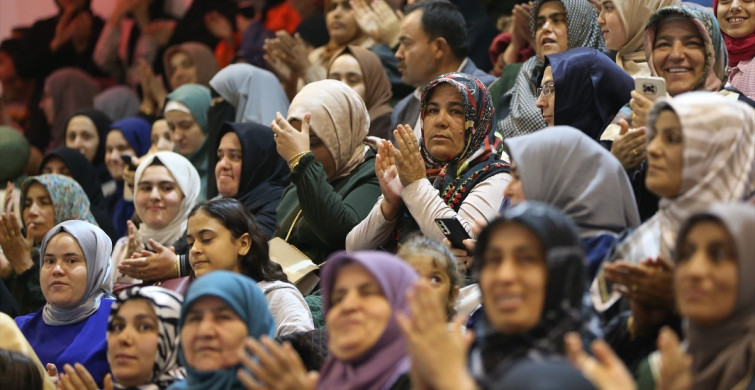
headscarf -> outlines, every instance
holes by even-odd
[[[681,245],[684,238],[694,224],[702,218],[714,218],[726,229],[734,241],[737,255],[738,276],[737,299],[731,315],[716,325],[710,326],[701,326],[687,320],[685,332],[688,342],[688,352],[692,357],[693,390],[731,390],[744,378],[751,374],[755,358],[755,286],[751,281],[751,277],[755,271],[755,242],[752,237],[755,230],[755,207],[742,203],[732,204],[715,204],[696,214],[686,221],[680,232],[677,248]]]
[[[337,390],[342,389],[352,389],[377,390],[386,388],[410,368],[407,350],[407,344],[396,319],[396,313],[407,310],[406,293],[418,279],[417,273],[403,261],[397,257],[384,252],[372,251],[357,251],[352,253],[338,252],[330,257],[322,271],[321,282],[324,309],[327,314],[332,308],[330,297],[337,280],[340,268],[345,264],[353,262],[365,268],[379,284],[385,297],[392,309],[391,316],[385,329],[374,345],[359,358],[348,362],[339,360],[330,353],[321,370],[317,389]]]
[[[490,149],[486,146],[485,141],[492,127],[492,120],[494,112],[491,96],[484,84],[474,76],[467,74],[454,72],[442,75],[425,85],[421,94],[421,101],[420,115],[422,122],[422,136],[420,140],[420,151],[425,161],[426,169],[435,170],[446,167],[452,167],[451,175],[455,176],[466,168],[468,164]],[[424,122],[428,103],[431,97],[432,91],[441,84],[449,84],[457,89],[463,102],[465,114],[464,128],[464,146],[460,154],[446,161],[439,160],[432,156],[425,145],[425,126]]]
[[[561,210],[576,222],[582,239],[604,233],[619,234],[628,227],[635,228],[641,223],[630,183],[624,169],[617,159],[599,144],[574,128],[566,126],[557,126],[542,131],[509,139],[505,141],[509,148],[509,152],[521,176],[523,191],[527,200],[534,200],[549,204]]]
[[[209,88],[198,84],[185,84],[176,89],[167,96],[167,101],[176,101],[181,103],[186,106],[204,134],[208,134],[207,123],[207,113],[211,103],[211,96]]]
[[[111,295],[112,285],[110,281],[111,266],[110,257],[112,249],[112,243],[109,237],[97,226],[85,221],[75,220],[68,220],[57,225],[47,232],[41,245],[40,252],[40,270],[42,267],[47,245],[52,238],[60,233],[68,233],[75,239],[83,254],[86,264],[86,288],[80,301],[71,308],[58,308],[49,303],[45,304],[42,310],[42,318],[46,325],[57,326],[77,323],[87,318],[96,312],[100,306],[101,299]]]
[[[616,64],[630,74],[635,75],[640,69],[637,63],[643,63],[647,61],[644,50],[645,25],[652,14],[662,7],[679,4],[679,0],[644,0],[639,2],[625,1],[617,1],[613,3],[624,29],[627,40],[623,47],[619,49],[616,58]]]
[[[237,199],[250,211],[254,214],[260,209],[273,202],[278,204],[285,188],[289,183],[290,170],[287,164],[276,151],[276,146],[272,131],[267,127],[260,124],[251,122],[252,123],[224,123],[218,135],[215,150],[219,147],[220,141],[225,134],[232,132],[237,134],[241,147],[242,163],[238,193],[233,198]],[[217,163],[217,155],[213,152],[210,156],[212,171]]]
[[[146,169],[157,160],[165,166],[172,176],[183,194],[179,212],[176,216],[168,225],[161,229],[153,229],[143,222],[140,225],[138,231],[145,240],[151,238],[163,245],[171,245],[183,235],[187,227],[188,215],[196,202],[200,191],[200,181],[198,173],[189,160],[177,153],[165,151],[161,151],[147,156],[140,163],[135,173],[135,183],[137,187]]]
[[[174,72],[170,64],[170,60],[173,55],[178,52],[184,52],[192,61],[196,68],[196,83],[208,87],[211,79],[218,71],[218,65],[213,53],[206,45],[196,42],[187,42],[180,44],[171,46],[166,49],[163,55],[163,65],[166,73],[167,81],[171,79]]]
[[[139,113],[140,101],[136,93],[129,87],[122,85],[117,85],[103,91],[94,97],[93,105],[95,109],[99,110],[106,114],[111,120],[116,121],[123,118],[135,116]]]
[[[9,126],[0,126],[0,155],[7,156],[0,166],[0,182],[5,182],[16,179],[24,173],[31,151],[30,144],[22,134],[17,130]]]
[[[161,287],[153,286],[141,287],[137,286],[130,289],[122,290],[116,297],[116,301],[112,304],[108,322],[109,326],[124,303],[133,299],[145,299],[152,308],[158,320],[158,330],[157,349],[152,374],[145,384],[137,387],[140,390],[164,389],[174,382],[185,378],[185,371],[179,364],[178,360],[179,348],[179,333],[178,326],[182,305],[183,297],[176,293]],[[115,381],[115,387],[121,389],[126,388]]]
[[[658,76],[653,57],[653,47],[659,25],[669,18],[682,18],[689,19],[697,29],[705,47],[705,64],[702,78],[692,90],[698,90],[717,91],[723,86],[727,79],[727,72],[728,56],[716,18],[710,11],[703,7],[695,4],[686,3],[682,5],[665,7],[654,13],[649,20],[646,27],[644,45],[647,61],[653,76]]]
[[[478,276],[483,267],[483,257],[492,235],[504,224],[515,223],[526,228],[536,235],[545,253],[547,272],[543,310],[540,320],[532,329],[520,334],[502,334],[490,325],[487,316],[483,316],[475,327],[477,345],[472,353],[472,362],[480,360],[485,374],[495,373],[497,367],[502,367],[514,360],[526,357],[537,358],[543,355],[563,354],[563,339],[566,332],[579,330],[581,322],[580,314],[584,282],[583,252],[576,227],[571,219],[562,212],[548,205],[534,201],[526,201],[505,210],[501,217],[491,222],[480,234],[474,254],[472,270]]]
[[[323,143],[333,157],[336,172],[333,179],[345,177],[364,161],[367,148],[363,143],[368,133],[370,121],[365,103],[357,93],[344,83],[333,80],[321,80],[305,85],[291,102],[288,113],[288,121],[297,120],[303,121],[306,113],[311,113],[310,126],[310,132],[315,134]]]
[[[368,36],[358,24],[354,36],[350,37],[346,37],[346,41],[335,41],[334,37],[330,36],[328,43],[324,47],[321,56],[323,66],[329,63],[332,58],[334,58],[335,53],[345,46],[348,45],[355,45],[367,47],[371,47],[374,43],[373,39]],[[324,0],[324,7],[325,17],[327,21],[327,13],[330,13],[332,0]]]
[[[72,178],[57,174],[45,174],[27,178],[21,186],[21,205],[25,204],[26,195],[30,186],[35,183],[41,184],[48,192],[53,205],[55,224],[59,224],[65,221],[72,220],[81,220],[96,224],[95,219],[90,211],[90,203],[86,194],[80,185]]]
[[[179,327],[183,327],[188,312],[191,307],[198,299],[209,296],[217,297],[229,305],[245,324],[248,331],[248,336],[257,339],[264,335],[273,338],[275,333],[275,323],[269,311],[267,300],[255,281],[248,277],[225,270],[214,271],[195,280],[190,286],[187,292],[182,306]],[[180,388],[203,390],[239,389],[243,388],[236,374],[241,365],[224,369],[206,372],[194,369],[187,361],[182,349],[179,353],[180,362],[187,369],[187,381]]]
[[[64,138],[67,123],[70,116],[78,109],[92,107],[94,96],[100,91],[100,87],[96,80],[80,69],[71,67],[58,70],[49,75],[45,81],[45,88],[52,98],[54,107],[55,121],[51,126],[50,133],[52,137],[49,147],[56,148],[65,144]]]
[[[582,131],[593,139],[599,141],[602,134],[612,121],[621,108],[629,102],[631,92],[634,88],[634,79],[603,53],[591,48],[576,48],[563,52],[546,56],[545,66],[551,66],[556,90],[554,106],[554,124],[571,126]]]
[[[65,147],[61,147],[50,152],[45,156],[40,165],[40,171],[51,158],[56,157],[60,159],[71,172],[71,177],[81,186],[89,200],[90,204],[90,210],[98,225],[107,233],[109,237],[114,238],[114,230],[112,224],[112,219],[108,213],[105,198],[102,192],[101,185],[95,173],[95,169],[85,156],[77,150]]]
[[[104,162],[106,142],[106,136],[110,129],[111,121],[103,112],[90,108],[82,108],[73,113],[67,120],[65,125],[67,134],[68,125],[73,118],[79,116],[84,116],[90,119],[94,124],[99,137],[99,143],[94,158],[91,163],[94,167],[104,166]]]
[[[732,68],[738,65],[740,62],[752,59],[755,55],[755,32],[752,33],[744,37],[738,38],[731,37],[722,30],[721,31],[721,35],[723,36],[729,57],[729,61],[728,65]],[[717,17],[717,7],[720,0],[713,0],[713,6],[712,8],[715,16]]]
[[[151,145],[151,126],[148,121],[140,117],[129,117],[113,122],[110,127],[111,131],[116,130],[120,131],[129,144],[134,150],[138,158],[144,155],[148,152]],[[116,178],[116,180],[121,180],[120,178]]]
[[[348,45],[334,54],[331,59],[327,69],[330,69],[335,59],[344,54],[349,54],[353,56],[359,64],[363,74],[363,80],[365,84],[365,104],[368,109],[371,122],[373,122],[379,117],[392,112],[390,101],[393,95],[391,89],[391,85],[387,75],[378,56],[368,49],[360,46]]]
[[[514,86],[504,94],[498,106],[499,117],[497,127],[503,139],[518,135],[530,133],[544,128],[548,125],[543,119],[540,111],[536,106],[537,97],[536,93],[537,81],[542,78],[542,73],[544,68],[543,60],[535,56],[525,62],[518,74]],[[597,24],[597,15],[595,9],[587,2],[580,0],[560,0],[565,9],[567,22],[567,49],[582,47],[588,47],[605,52],[604,43],[600,29]],[[552,0],[537,0],[531,10],[530,17],[530,28],[532,37],[536,37],[536,22],[539,9],[544,3]],[[500,115],[506,115],[502,120]]]
[[[239,63],[229,65],[221,70],[208,82],[212,88],[236,109],[234,122],[254,122],[267,125],[274,121],[276,112],[287,113],[289,106],[289,101],[276,76],[269,71],[252,65]]]

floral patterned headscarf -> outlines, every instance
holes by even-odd
[[[39,183],[46,189],[49,194],[54,209],[55,225],[70,220],[82,220],[97,225],[96,221],[90,211],[90,202],[82,187],[73,178],[57,174],[45,174],[28,178],[22,183],[21,204],[23,206],[30,186],[34,183]]]

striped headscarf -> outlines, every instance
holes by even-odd
[[[179,344],[179,332],[178,327],[183,299],[179,294],[161,287],[154,286],[136,287],[124,290],[117,294],[116,300],[112,305],[108,323],[108,333],[111,333],[110,327],[115,317],[124,303],[132,299],[144,299],[149,303],[158,319],[158,328],[157,351],[152,375],[146,384],[136,387],[141,390],[164,389],[174,382],[185,378],[185,371],[178,362]],[[115,377],[115,388],[126,388],[118,383]]]
[[[55,225],[70,220],[82,220],[97,225],[96,221],[90,210],[90,202],[82,187],[73,178],[57,174],[44,174],[39,176],[29,177],[23,182],[21,190],[21,205],[25,204],[26,195],[30,186],[35,183],[41,184],[48,192],[53,205],[55,220]]]

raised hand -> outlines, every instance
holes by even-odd
[[[216,10],[213,10],[205,15],[204,20],[205,25],[212,35],[219,39],[227,41],[233,39],[233,28],[229,20]]]
[[[395,47],[398,43],[398,36],[400,28],[401,19],[399,14],[394,11],[384,0],[373,0],[369,5],[363,0],[351,0],[350,3],[354,11],[355,18],[361,29],[376,41],[384,44],[390,47]]]
[[[632,376],[619,357],[613,351],[605,341],[598,339],[591,344],[591,347],[594,357],[590,356],[583,350],[582,341],[577,333],[571,332],[564,337],[566,353],[571,363],[595,386],[601,390],[632,390],[636,389],[636,385]]]
[[[174,248],[165,246],[150,238],[149,243],[154,252],[142,250],[134,254],[131,258],[122,260],[117,269],[130,277],[147,281],[155,281],[168,279],[180,276],[177,271],[177,260]]]
[[[394,135],[398,148],[393,148],[392,152],[397,168],[399,177],[401,184],[405,187],[416,181],[427,178],[424,160],[421,155],[418,142],[410,125],[398,125],[396,130],[394,130]]]
[[[16,274],[22,273],[33,266],[33,261],[31,257],[33,246],[32,229],[35,224],[31,223],[27,227],[27,234],[25,238],[14,212],[5,212],[0,219],[0,245],[5,256]]]
[[[98,390],[99,388],[91,375],[85,367],[81,363],[77,363],[73,366],[66,364],[64,366],[64,373],[61,373],[57,389],[60,390]],[[114,388],[111,374],[107,374],[104,379],[104,390],[111,390]]]
[[[392,151],[393,145],[388,140],[381,140],[378,145],[378,153],[376,157],[375,172],[378,179],[382,193],[384,197],[381,206],[381,210],[385,219],[391,221],[395,219],[403,203],[400,194],[403,187],[398,177],[398,173]]]
[[[621,129],[618,137],[612,142],[611,152],[621,163],[626,170],[630,170],[640,164],[646,158],[646,142],[645,127],[629,130],[629,124],[622,118],[619,122]]]
[[[293,127],[285,117],[279,112],[276,112],[276,118],[271,124],[271,128],[274,133],[274,137],[276,144],[276,148],[280,156],[291,165],[291,159],[301,153],[310,149],[310,120],[311,116],[308,112],[302,120],[301,131]]]
[[[237,371],[238,378],[247,389],[254,390],[314,390],[320,374],[313,372],[307,372],[297,353],[287,341],[281,345],[264,335],[259,341],[248,337],[245,343],[245,349],[240,352],[240,357],[243,368]],[[257,357],[257,361],[253,360],[251,356]]]
[[[661,366],[657,389],[660,390],[687,390],[691,388],[692,380],[692,373],[691,371],[692,359],[689,355],[685,353],[677,336],[670,328],[665,327],[661,329],[657,342],[657,346],[661,356]]]
[[[641,127],[645,126],[646,122],[646,118],[648,113],[654,102],[652,100],[636,91],[631,91],[631,97],[629,105],[632,110],[632,127]]]

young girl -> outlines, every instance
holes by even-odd
[[[461,282],[461,277],[455,257],[448,248],[440,243],[421,235],[414,235],[403,243],[397,255],[407,262],[420,276],[420,278],[429,282],[433,292],[443,304],[446,310],[449,322],[456,313],[456,301],[459,294]],[[464,308],[460,308],[461,312],[465,312]]]
[[[237,200],[229,198],[201,202],[193,208],[189,216],[187,235],[187,243],[189,247],[189,260],[195,276],[200,277],[214,270],[227,270],[245,275],[255,280],[264,293],[276,323],[276,338],[298,331],[308,331],[314,329],[313,319],[307,305],[298,289],[289,282],[280,265],[270,260],[267,241],[250,212]]]

